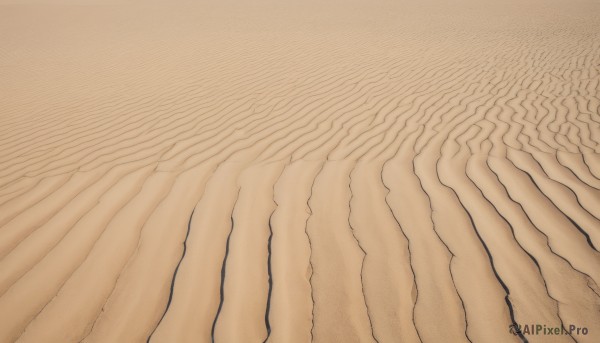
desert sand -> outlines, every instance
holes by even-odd
[[[304,0],[153,0],[0,0],[0,342],[588,342],[600,342],[600,3],[596,0]],[[510,324],[585,327],[588,334],[531,335],[508,332]]]

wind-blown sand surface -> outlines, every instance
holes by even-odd
[[[165,1],[0,1],[0,342],[380,342],[600,342],[600,2],[593,0],[487,0]],[[512,323],[587,327],[588,335],[512,335],[508,328]]]

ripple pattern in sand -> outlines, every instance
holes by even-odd
[[[592,1],[460,2],[354,1],[322,4],[261,1],[257,3],[187,3],[0,6],[3,31],[0,35],[0,186],[0,342],[597,342],[600,338],[600,27],[600,8]],[[586,326],[590,335],[530,336],[509,334],[512,323]]]

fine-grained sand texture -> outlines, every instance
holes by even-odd
[[[596,0],[224,0],[85,0],[0,0],[0,342],[325,342],[600,342],[600,3]],[[508,331],[511,324],[586,327],[587,335],[514,335]]]

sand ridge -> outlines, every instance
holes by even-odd
[[[161,1],[60,2],[0,0],[0,265],[0,342],[598,342],[600,333],[600,7],[596,0],[399,1]],[[512,335],[509,324],[587,327],[589,335]]]

